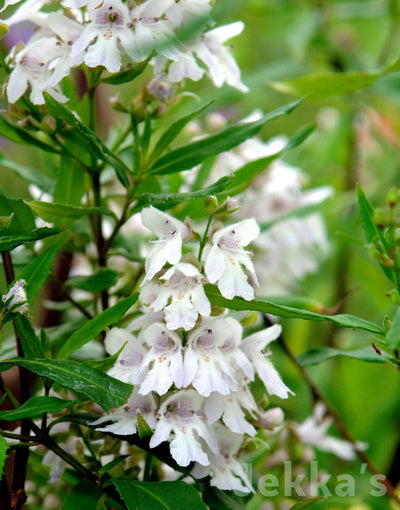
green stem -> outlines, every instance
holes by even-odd
[[[213,215],[211,215],[208,220],[200,245],[198,257],[198,261],[201,262],[201,259],[203,252],[207,239],[208,234],[211,224],[213,217]]]

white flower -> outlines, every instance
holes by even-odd
[[[179,263],[167,270],[161,278],[166,281],[163,283],[157,282],[154,284],[149,283],[143,288],[140,296],[143,303],[151,305],[149,307],[151,311],[159,311],[163,309],[166,323],[169,329],[174,330],[182,327],[187,331],[193,328],[199,313],[203,316],[209,316],[211,311],[211,306],[205,294],[202,284],[202,276],[198,270],[194,265],[187,263]],[[147,296],[150,300],[146,301],[145,291]],[[148,291],[152,291],[150,297]]]
[[[225,82],[229,85],[236,88],[242,92],[248,92],[249,88],[241,82],[240,70],[228,47],[222,45],[230,38],[240,34],[245,26],[242,22],[237,22],[224,26],[215,28],[206,33],[198,43],[193,44],[193,50],[199,59],[205,63],[209,70],[212,81],[217,87],[221,87]]]
[[[215,232],[211,238],[212,246],[207,256],[205,263],[205,271],[208,278],[211,283],[218,282],[218,287],[222,295],[226,298],[231,299],[235,296],[240,296],[247,300],[254,299],[254,288],[248,283],[247,278],[241,266],[242,265],[247,269],[255,283],[258,284],[257,278],[248,252],[242,249],[258,236],[260,230],[254,219],[247,219],[229,226]]]
[[[30,19],[31,15],[35,13],[40,10],[42,6],[49,2],[51,0],[28,0],[23,2],[21,6],[17,9],[11,17],[3,21],[10,27],[16,24],[23,22]],[[20,0],[6,0],[6,1],[3,7],[0,11],[1,12],[9,6],[14,4],[19,3]]]
[[[139,412],[151,428],[154,429],[156,425],[156,418],[157,406],[154,398],[151,394],[145,396],[139,395],[136,387],[132,393],[127,402],[122,406],[114,409],[108,414],[99,418],[99,419],[92,423],[99,431],[109,432],[120,435],[131,435],[137,433],[137,421],[138,423],[137,413]],[[96,426],[109,422],[113,422],[109,424],[101,427]]]
[[[141,383],[148,372],[148,368],[144,365],[143,360],[147,351],[142,345],[132,334],[125,330],[118,328],[112,328],[108,333],[105,339],[105,347],[108,353],[112,355],[119,351],[126,342],[126,344],[117,359],[113,367],[108,371],[108,375],[127,383],[134,384]]]
[[[173,383],[178,388],[182,387],[183,379],[183,374],[182,345],[181,338],[175,333],[168,330],[162,323],[156,323],[149,326],[143,333],[143,340],[150,346],[150,350],[145,354],[142,364],[143,368],[149,368],[148,372],[140,386],[139,393],[144,395],[152,391],[154,391],[161,395],[165,394]]]
[[[207,425],[201,411],[202,403],[201,397],[193,390],[182,390],[169,397],[161,406],[159,412],[159,418],[153,435],[150,440],[150,447],[154,448],[164,441],[170,441],[170,451],[172,456],[180,466],[186,466],[191,462],[197,462],[202,465],[207,465],[209,461],[200,440],[204,440],[213,453],[217,453],[218,449],[216,441],[213,433]]]
[[[301,424],[293,423],[292,426],[296,434],[302,442],[326,452],[332,453],[338,457],[347,460],[354,460],[356,457],[356,450],[362,450],[366,449],[368,445],[362,442],[357,442],[355,445],[348,441],[343,440],[327,435],[327,431],[332,424],[333,421],[331,417],[325,416],[327,410],[325,406],[322,402],[318,402],[315,406],[312,415]]]
[[[145,267],[146,271],[146,275],[142,284],[153,277],[166,263],[174,264],[178,263],[181,257],[182,239],[189,237],[190,233],[188,227],[183,223],[167,214],[162,212],[151,206],[142,210],[141,216],[143,225],[150,229],[159,239],[153,242],[153,246],[146,259]]]
[[[222,396],[220,393],[214,392],[205,400],[204,411],[209,424],[213,424],[221,418],[224,423],[229,429],[238,434],[247,434],[253,437],[256,433],[256,429],[246,420],[244,409],[254,417],[258,409],[253,397],[247,386],[244,385],[239,391],[234,392],[227,396]]]
[[[263,350],[269,343],[279,337],[281,330],[281,325],[275,325],[246,337],[242,343],[241,348],[248,358],[252,363],[270,395],[276,395],[282,398],[288,398],[288,394],[293,392],[284,384],[275,368]]]
[[[26,282],[24,279],[18,279],[8,291],[2,298],[3,303],[7,303],[7,309],[10,310],[12,309],[12,312],[24,314],[26,315],[29,314],[29,305],[27,301],[27,296],[25,288]]]
[[[227,429],[220,423],[216,423],[213,427],[218,443],[218,455],[211,452],[207,452],[210,461],[210,465],[205,467],[196,464],[190,473],[196,478],[202,478],[210,474],[211,478],[210,485],[218,488],[222,490],[234,490],[246,493],[255,492],[242,465],[236,458],[241,446],[243,442],[243,436],[233,433]]]
[[[75,64],[85,62],[89,67],[104,66],[109,72],[114,73],[119,71],[121,66],[121,56],[118,44],[120,43],[128,55],[134,58],[137,53],[137,49],[135,39],[133,33],[131,20],[127,6],[119,0],[105,0],[99,3],[98,0],[91,0],[87,8],[90,21],[87,25],[79,38],[72,46],[71,51],[71,56]]]
[[[36,40],[30,43],[23,49],[17,53],[12,64],[13,69],[9,77],[7,88],[7,98],[10,103],[14,103],[22,96],[29,86],[31,87],[30,98],[33,104],[44,104],[44,100],[43,91],[47,92],[60,102],[65,102],[69,99],[56,88],[54,88],[61,79],[69,73],[69,66],[65,66],[64,60],[66,48],[59,40],[54,37],[45,37]]]
[[[241,339],[241,325],[233,319],[229,318],[217,318],[203,319],[201,325],[188,336],[188,343],[184,359],[184,386],[192,385],[202,396],[209,396],[212,391],[227,395],[238,388],[238,384],[235,378],[235,369],[241,368],[248,377],[253,375],[251,365],[238,347]]]
[[[173,25],[177,27],[181,25],[188,26],[195,25],[199,20],[207,18],[211,10],[210,0],[179,0],[178,2],[174,2],[166,11],[166,16]]]

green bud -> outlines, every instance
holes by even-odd
[[[382,255],[375,245],[370,245],[369,249],[368,249],[370,257],[376,260],[380,260]]]
[[[257,321],[258,319],[258,313],[254,311],[255,312],[252,312],[246,316],[240,321],[243,327],[246,328],[253,326]]]
[[[14,216],[14,213],[13,213],[9,216],[0,216],[0,228],[5,228],[9,227]]]
[[[384,210],[380,208],[374,210],[373,215],[373,219],[376,225],[381,229],[385,227],[387,220],[386,214]]]
[[[212,195],[208,196],[204,199],[204,206],[210,216],[214,214],[217,211],[218,207],[218,201],[216,196]]]
[[[397,205],[399,197],[399,191],[398,189],[393,187],[393,188],[390,189],[386,197],[386,201],[389,206],[389,207],[393,208]]]
[[[395,289],[391,291],[390,296],[392,303],[396,305],[400,305],[400,296],[399,292]]]
[[[390,320],[389,316],[386,315],[383,320],[383,326],[385,330],[389,330],[392,324],[391,320]]]

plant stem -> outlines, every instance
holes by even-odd
[[[278,341],[289,358],[297,368],[308,387],[315,401],[320,401],[324,404],[336,427],[344,439],[350,442],[354,447],[354,452],[362,462],[366,464],[370,472],[382,478],[381,482],[385,487],[389,495],[398,503],[400,503],[400,497],[396,492],[395,488],[365,452],[359,449],[355,439],[347,429],[345,425],[335,410],[320,391],[303,366],[299,364],[296,358],[291,351],[282,337],[280,337]]]
[[[27,465],[29,454],[29,448],[25,447],[17,450],[15,454],[14,472],[11,493],[12,509],[19,510],[26,501],[25,485]],[[25,368],[19,367],[20,393],[20,404],[23,405],[29,398],[29,375]],[[8,252],[2,252],[2,258],[7,284],[10,286],[15,279],[15,274],[10,253]],[[18,355],[20,357],[24,357],[21,342],[14,323],[14,329]],[[26,420],[21,420],[21,436],[29,436],[30,430],[29,424]]]
[[[201,259],[206,242],[208,234],[211,224],[213,217],[213,215],[211,215],[208,220],[200,245],[200,247],[198,257],[198,261],[201,262]]]

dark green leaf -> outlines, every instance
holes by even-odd
[[[16,143],[26,145],[33,145],[46,152],[59,153],[59,151],[50,145],[37,138],[30,133],[17,125],[13,123],[0,114],[0,135]]]
[[[98,360],[88,360],[84,362],[87,365],[93,368],[102,372],[106,372],[111,368],[113,367],[120,354],[124,348],[126,344],[126,341],[117,352],[116,352],[111,356]]]
[[[11,251],[18,246],[51,236],[57,234],[61,232],[61,230],[57,228],[42,227],[31,231],[25,231],[15,230],[7,228],[2,228],[0,231],[0,252]]]
[[[59,239],[55,244],[42,253],[23,269],[17,278],[26,280],[26,289],[28,301],[31,302],[39,289],[41,288],[47,277],[57,253],[61,247],[64,241],[66,236],[62,234],[59,234]]]
[[[84,173],[81,168],[77,167],[70,158],[61,158],[61,164],[57,176],[53,197],[54,204],[55,203],[75,206],[79,206],[84,192]]]
[[[387,334],[386,339],[387,343],[390,348],[394,350],[399,348],[400,346],[400,308],[397,308],[396,312],[389,331]]]
[[[129,168],[107,147],[93,131],[84,124],[69,110],[65,106],[58,102],[51,96],[45,92],[44,95],[47,107],[50,113],[54,118],[62,120],[74,128],[79,132],[86,143],[90,144],[96,157],[109,164],[116,172],[117,176],[121,183],[125,188],[129,187],[129,180],[127,176],[130,172]]]
[[[345,351],[333,348],[327,347],[311,349],[300,355],[297,359],[300,365],[305,366],[318,364],[324,361],[340,356],[352,358],[367,362],[379,363],[396,362],[396,360],[388,355],[385,351],[381,351],[381,356],[374,350],[372,346],[367,346],[365,347],[353,350]]]
[[[91,275],[85,276],[75,276],[68,279],[66,283],[69,287],[75,288],[83,290],[90,292],[99,292],[110,288],[117,282],[119,275],[118,271],[116,271],[106,268],[100,268],[97,272]]]
[[[78,219],[86,215],[93,214],[99,214],[111,216],[115,216],[112,212],[106,209],[95,207],[83,207],[46,202],[36,201],[29,201],[28,204],[37,215],[48,222],[55,223],[59,223],[66,218],[73,218]]]
[[[75,485],[69,493],[63,500],[62,510],[96,510],[97,506],[97,503],[104,493],[100,488],[86,480],[83,480],[76,485]]]
[[[225,190],[233,180],[233,176],[223,177],[213,184],[205,188],[187,193],[154,194],[150,193],[145,193],[137,197],[139,204],[132,210],[132,214],[137,211],[148,205],[152,205],[161,209],[167,209],[179,203],[186,201],[193,200],[197,198],[202,198],[211,195],[217,194]]]
[[[150,167],[149,173],[158,174],[167,174],[190,169],[199,164],[209,157],[231,149],[251,137],[257,134],[264,125],[269,121],[283,115],[289,114],[299,105],[301,101],[296,101],[275,110],[265,115],[257,121],[238,124],[227,128],[215,135],[211,135],[174,150],[162,157]]]
[[[103,83],[115,85],[121,84],[133,81],[137,77],[142,74],[151,58],[151,55],[145,60],[137,64],[130,69],[122,72],[113,74],[107,77],[100,80]]]
[[[44,413],[56,413],[73,404],[74,400],[64,400],[56,397],[48,396],[31,397],[30,399],[17,409],[0,411],[0,420],[13,421],[40,416]]]
[[[388,256],[388,246],[386,240],[382,231],[378,228],[373,219],[373,208],[359,185],[357,185],[357,191],[361,222],[363,227],[365,237],[368,243],[371,243],[375,240],[379,239],[381,242],[385,252]],[[381,264],[379,265],[387,277],[394,283],[394,277],[391,269]]]
[[[32,168],[27,167],[20,165],[9,159],[8,159],[6,155],[0,152],[0,165],[11,170],[19,177],[30,184],[34,184],[44,191],[49,191],[52,189],[53,183],[51,179],[45,175]]]
[[[142,439],[146,437],[149,437],[153,435],[153,431],[146,421],[138,409],[136,412],[138,424],[138,432],[140,439]]]
[[[129,510],[207,510],[207,507],[201,499],[200,495],[193,486],[187,484],[181,481],[167,482],[140,482],[132,480],[112,480],[126,505]]]
[[[237,297],[231,300],[222,297],[218,289],[214,285],[207,284],[205,288],[207,296],[212,304],[234,310],[240,310],[257,311],[283,317],[294,318],[315,321],[323,321],[325,320],[346,328],[365,330],[377,334],[382,335],[386,334],[384,328],[366,320],[358,317],[346,314],[332,315],[326,315],[277,304],[270,301],[258,300],[247,301],[241,298]]]
[[[45,358],[45,353],[41,342],[35,333],[32,326],[30,322],[26,317],[20,315],[15,318],[15,325],[19,336],[21,341],[21,345],[25,356],[31,358]]]
[[[16,365],[24,368],[42,377],[45,377],[61,385],[84,395],[101,406],[107,413],[113,408],[123,405],[127,400],[132,390],[132,386],[122,382],[76,361],[64,360],[30,359],[20,358],[14,358],[1,363],[0,367],[3,371],[11,365]]]
[[[36,226],[34,217],[32,212],[25,202],[20,199],[12,199],[4,195],[0,195],[0,216],[9,216],[13,215],[11,223],[9,224],[9,228],[16,230],[29,231],[34,230]]]
[[[212,101],[198,109],[192,113],[180,119],[172,124],[160,137],[150,157],[149,156],[149,161],[153,161],[161,155],[164,151],[172,142],[178,135],[186,125],[201,113],[215,101]]]
[[[63,346],[59,354],[59,358],[67,358],[78,349],[94,338],[112,324],[120,319],[136,301],[139,295],[135,294],[119,302],[115,305],[107,309],[96,317],[92,319],[81,328],[75,332]]]
[[[0,433],[0,480],[1,480],[4,473],[4,469],[7,457],[7,451],[8,447],[5,439]]]

